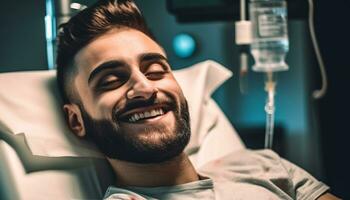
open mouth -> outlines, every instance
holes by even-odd
[[[164,106],[157,106],[155,107],[151,106],[153,107],[135,109],[127,112],[123,114],[119,117],[118,118],[120,121],[130,123],[139,123],[145,121],[154,119],[164,115],[171,110],[169,109],[171,108]]]

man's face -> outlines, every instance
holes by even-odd
[[[77,106],[80,109],[69,109],[70,106],[66,106],[66,111],[71,110],[68,115],[70,125],[73,131],[80,136],[86,135],[92,139],[107,157],[133,162],[144,163],[161,162],[177,155],[182,152],[189,140],[190,134],[189,115],[186,101],[181,90],[172,73],[164,52],[160,46],[143,33],[132,29],[115,29],[97,38],[77,53],[74,62],[78,69],[78,73],[74,81],[74,86],[80,101]]]

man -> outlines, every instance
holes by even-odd
[[[189,114],[187,103],[181,90],[172,73],[164,51],[151,35],[138,8],[131,0],[103,0],[84,10],[75,16],[67,23],[62,26],[63,30],[59,35],[59,41],[57,59],[57,75],[59,88],[62,96],[68,125],[77,136],[90,139],[106,156],[116,175],[115,183],[107,190],[105,198],[112,199],[296,199],[338,199],[327,192],[328,187],[294,165],[280,158],[271,151],[251,151],[247,150],[231,154],[205,166],[199,173],[195,170],[188,157],[183,151],[190,138]]]

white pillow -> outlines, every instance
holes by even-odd
[[[55,79],[55,75],[56,71],[50,71],[14,72],[0,74],[0,140],[2,134],[15,134],[24,133],[28,146],[34,155],[53,157],[67,156],[80,157],[102,157],[98,150],[92,145],[83,141],[72,134],[66,126],[60,105],[60,98],[57,91]],[[221,139],[223,143],[227,143],[226,148],[212,155],[213,158],[232,150],[242,148],[243,145],[233,128],[229,123],[221,111],[210,97],[217,87],[218,87],[231,76],[231,72],[219,64],[213,61],[205,61],[184,69],[174,71],[175,76],[183,90],[189,104],[191,119],[192,136],[189,144],[186,149],[186,152],[193,155],[201,151],[201,145],[204,141],[209,148],[212,143],[204,140],[208,134],[217,124],[221,123],[225,123],[225,134],[229,136],[229,141]],[[203,148],[203,152],[208,152],[207,148]],[[215,144],[222,145],[217,140]],[[217,119],[224,118],[223,122]],[[194,159],[204,159],[195,157]]]

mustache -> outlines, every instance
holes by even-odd
[[[114,117],[120,116],[122,114],[130,110],[134,109],[147,107],[157,105],[161,105],[165,107],[166,107],[167,110],[176,110],[176,101],[174,98],[170,97],[166,97],[158,98],[154,96],[150,97],[152,98],[146,99],[136,99],[127,101],[125,106],[124,107],[119,109],[115,108],[113,112],[114,113]]]

